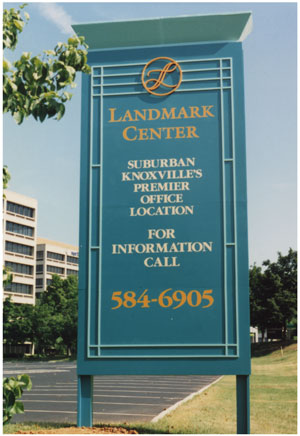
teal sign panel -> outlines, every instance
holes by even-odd
[[[88,54],[93,74],[83,77],[82,92],[81,185],[78,374],[250,374],[248,265],[243,67],[241,43],[214,43],[93,51]]]

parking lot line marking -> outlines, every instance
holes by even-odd
[[[65,385],[60,384],[52,385],[39,385],[38,387],[42,389],[44,388],[61,389],[65,390],[68,389],[75,389],[76,387],[76,382],[68,387]],[[94,387],[100,388],[103,386],[104,388],[108,388],[111,386],[115,388],[126,389],[127,387],[132,388],[136,386],[132,386],[124,384],[124,385],[113,384],[108,385],[100,383],[94,383]],[[157,387],[158,389],[163,388],[167,388],[171,386],[173,389],[180,390],[185,389],[185,391],[188,387],[187,386],[183,387],[177,387],[173,384],[165,385],[159,384]],[[192,387],[196,386],[194,382],[191,386]],[[140,383],[136,385],[138,386],[142,385]],[[156,386],[151,385],[152,388]],[[201,383],[202,385],[206,383]]]
[[[125,392],[132,393],[151,394],[161,394],[166,395],[179,394],[179,392],[172,391],[145,391],[133,391],[125,389],[126,390],[114,389],[101,389],[101,393],[106,391],[110,392],[114,392],[127,393]],[[69,391],[69,389],[61,389],[59,390],[58,389],[50,391],[50,392],[52,392],[52,395],[61,395],[58,393],[63,390],[64,391]],[[44,392],[45,391],[49,392],[49,391],[48,389],[36,389],[35,388],[34,393]],[[182,394],[190,394],[190,390],[186,392],[180,392]],[[72,391],[76,391],[76,389],[72,389]],[[53,392],[58,392],[55,394],[53,394]]]
[[[149,406],[164,407],[169,405],[170,404],[150,403],[139,403],[119,402],[103,402],[105,401],[95,402],[94,400],[93,404],[112,405],[123,405],[128,406],[126,405],[141,406]],[[47,400],[47,403],[61,403],[61,401],[57,400]],[[77,401],[65,400],[64,399],[64,403],[72,403],[77,404]],[[26,400],[26,403],[33,402],[40,402],[40,400]]]
[[[140,416],[151,417],[154,415],[152,414],[136,414],[124,413],[104,412],[94,412],[93,415],[107,415],[126,416]],[[59,410],[55,411],[43,410],[28,410],[25,412],[30,413],[50,413],[55,414],[59,413],[70,414],[77,414],[77,412],[75,411],[63,411]]]
[[[186,394],[190,394],[190,391],[185,391],[181,392],[169,390],[168,391],[162,390],[151,391],[143,390],[137,390],[119,389],[101,389],[102,392],[108,391],[111,392],[119,392],[138,393],[142,393],[146,394],[149,393],[153,393],[158,394],[159,392],[163,392],[167,394],[177,393],[178,395],[179,393]],[[49,392],[49,390],[53,392],[68,391],[77,391],[77,389],[76,388],[64,389],[60,389],[59,387],[56,389],[34,389],[34,392],[42,392],[46,391]]]
[[[66,397],[72,397],[72,396],[76,397],[76,394],[71,395],[67,394],[39,394],[28,392],[30,393],[24,392],[23,397],[27,402],[27,397],[32,396],[47,396]],[[103,397],[122,398],[137,398],[141,399],[146,397],[141,396],[127,395],[110,395],[98,394],[94,394],[93,397]],[[154,399],[167,398],[164,396],[160,397],[158,396],[147,396],[146,398]],[[182,397],[166,397],[168,398],[173,400],[174,399],[178,399]]]

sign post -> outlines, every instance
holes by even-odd
[[[233,374],[237,376],[238,433],[249,433],[250,328],[249,315],[245,130],[242,42],[251,29],[251,13],[241,13],[122,22],[74,25],[75,32],[86,37],[92,74],[83,78],[82,95],[79,310],[78,343],[78,426],[92,426],[92,376],[108,374],[201,374],[218,375]]]

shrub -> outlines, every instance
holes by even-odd
[[[24,389],[31,390],[32,386],[31,380],[29,376],[25,374],[14,377],[8,377],[3,379],[3,426],[9,423],[14,414],[20,413],[24,413],[24,407],[22,401],[17,401],[22,395]]]

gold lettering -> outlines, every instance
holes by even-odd
[[[136,131],[136,127],[134,126],[130,126],[126,128],[123,131],[123,138],[127,141],[132,141],[136,140],[137,136],[136,134],[133,138],[129,138],[127,134],[127,133],[129,129],[134,129],[132,130]]]
[[[214,116],[210,111],[212,107],[213,109],[213,105],[209,105],[211,106],[202,106],[203,110],[203,117],[208,117],[206,116],[214,117]]]
[[[146,111],[147,110],[143,109],[143,114],[138,110],[134,110],[135,115],[135,119],[133,120],[138,121],[139,121],[138,118],[138,117],[144,121],[146,121]]]
[[[156,120],[160,118],[160,111],[157,109],[149,109],[149,115],[148,120]],[[153,113],[155,114],[156,112],[156,117],[153,117]]]
[[[168,113],[167,108],[163,108],[162,110],[162,114],[161,119],[171,119],[169,118],[174,119],[175,117],[175,112],[176,108],[175,107],[171,108],[169,112]]]
[[[199,135],[196,134],[196,127],[194,126],[187,126],[187,138],[193,138],[191,137],[199,138]]]
[[[185,118],[189,118],[189,116],[188,116],[186,111],[184,107],[183,106],[180,110],[178,115],[177,118],[183,118],[181,117]]]
[[[131,115],[130,110],[127,110],[125,113],[124,117],[123,117],[122,121],[129,121],[133,122],[134,120]]]
[[[111,115],[109,123],[110,122],[118,122],[122,121],[122,117],[120,117],[117,121],[114,117],[114,113],[115,115],[116,108],[109,108],[110,114]]]

